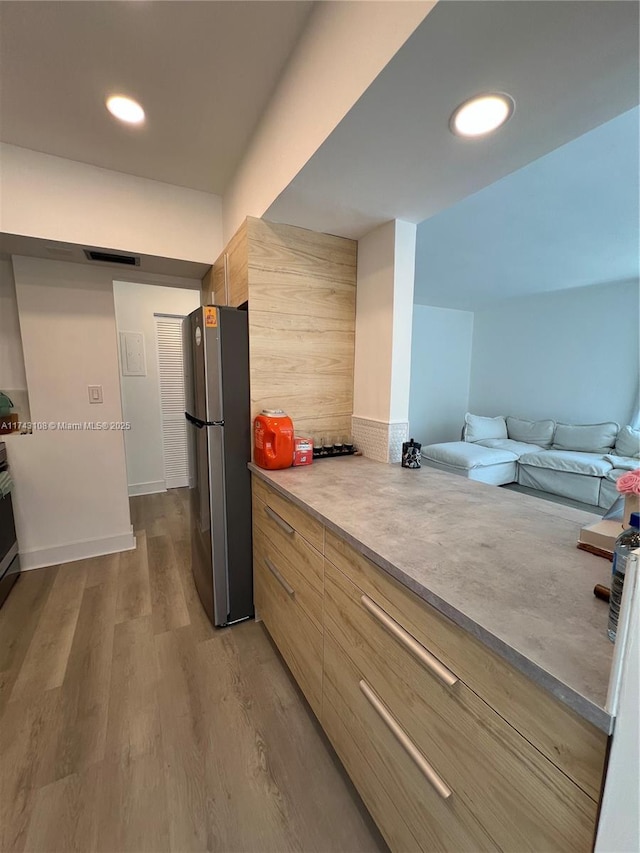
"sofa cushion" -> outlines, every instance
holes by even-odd
[[[606,454],[604,458],[611,463],[614,469],[620,469],[626,471],[636,470],[636,469],[640,468],[640,460],[637,458],[616,456],[612,454]]]
[[[535,444],[517,441],[508,438],[506,439],[486,439],[475,442],[478,445],[494,449],[500,449],[507,450],[520,456],[525,453],[533,452],[544,449],[543,447]]]
[[[486,439],[504,439],[508,438],[505,418],[501,416],[495,417],[486,417],[474,415],[470,413],[465,414],[464,440],[471,443]]]
[[[631,457],[640,458],[640,429],[635,429],[630,426],[623,426],[618,434],[615,445],[615,455],[622,457]]]
[[[556,424],[554,420],[548,420],[532,421],[509,416],[506,420],[508,437],[517,442],[532,444],[544,448],[550,447],[553,440],[554,432]]]
[[[552,447],[554,450],[571,451],[605,454],[609,452],[615,443],[619,428],[619,424],[612,422],[601,423],[603,424],[575,425],[557,423]]]
[[[603,477],[611,470],[612,466],[603,456],[597,454],[573,451],[563,451],[552,449],[522,455],[519,460],[520,465],[525,465],[552,470],[598,477]]]
[[[428,460],[466,470],[498,464],[517,460],[517,455],[509,451],[489,448],[467,442],[448,442],[438,444],[428,445],[422,448],[421,455]]]
[[[631,470],[639,468],[637,459],[629,459],[622,457],[607,456],[605,458],[613,464],[613,468],[605,474],[605,479],[615,482],[624,474]]]

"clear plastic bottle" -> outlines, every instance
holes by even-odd
[[[631,526],[620,534],[616,540],[613,562],[611,585],[608,629],[607,633],[611,641],[615,642],[616,638],[620,607],[627,562],[630,553],[640,547],[640,513],[631,513],[630,520]]]

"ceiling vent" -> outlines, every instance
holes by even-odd
[[[131,266],[140,266],[140,257],[94,250],[84,249],[85,256],[88,260],[92,261]]]

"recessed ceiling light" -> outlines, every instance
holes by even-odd
[[[457,135],[465,137],[477,137],[485,135],[495,130],[504,124],[513,114],[515,107],[515,102],[509,95],[502,93],[490,93],[476,96],[464,102],[452,114],[449,125],[452,132]]]
[[[108,97],[106,104],[107,108],[112,115],[124,122],[134,124],[139,124],[144,121],[145,117],[144,111],[138,103],[130,98],[118,95]]]

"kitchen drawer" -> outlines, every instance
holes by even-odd
[[[258,476],[252,475],[253,494],[269,507],[272,512],[287,526],[292,528],[311,544],[315,548],[322,554],[324,543],[324,526],[318,521],[265,484]]]
[[[607,736],[555,699],[469,634],[437,611],[334,534],[326,530],[325,556],[347,576],[356,586],[400,624],[470,688],[594,800],[599,800],[606,750]]]
[[[283,566],[274,550],[270,549],[269,542],[259,529],[254,528],[254,597],[257,613],[263,620],[271,636],[316,715],[320,717],[322,698],[322,672],[323,634],[305,612],[298,601],[298,590],[286,580],[282,571]]]
[[[323,556],[292,528],[287,531],[269,514],[269,507],[254,496],[253,501],[253,527],[254,537],[259,539],[264,553],[278,569],[291,588],[295,589],[296,602],[318,629],[322,631],[323,589]]]
[[[450,671],[446,669],[347,578],[327,561],[325,565],[325,622],[326,644],[335,643],[354,665],[348,683],[335,671],[329,680],[347,705],[362,709],[359,682],[363,678],[415,746],[454,793],[444,803],[441,818],[446,824],[462,820],[466,831],[471,832],[476,822],[483,827],[477,840],[478,846],[510,851],[590,851],[592,843],[598,805]],[[446,814],[454,800],[461,808],[460,814]],[[452,845],[442,849],[460,849]]]
[[[323,684],[323,727],[392,851],[399,853],[412,850],[429,852],[442,851],[477,853],[499,849],[456,793],[446,799],[435,790],[390,730],[361,689],[362,675],[331,634],[325,633],[325,668]]]

